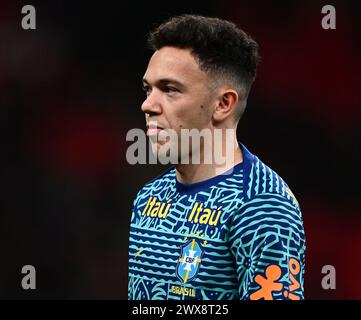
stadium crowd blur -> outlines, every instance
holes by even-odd
[[[253,152],[285,178],[301,204],[307,241],[305,299],[361,299],[361,208],[360,191],[361,59],[361,39],[360,3],[356,1],[333,1],[337,14],[336,30],[324,30],[321,26],[323,2],[311,1],[275,2],[263,1],[219,1],[166,3],[144,3],[137,10],[119,1],[103,1],[97,4],[66,1],[31,1],[27,3],[6,0],[0,2],[0,96],[2,201],[0,219],[0,299],[127,299],[128,227],[133,199],[141,186],[166,168],[156,165],[128,165],[125,156],[127,147],[126,132],[133,128],[144,128],[144,117],[140,109],[144,94],[141,88],[141,81],[150,53],[145,47],[146,34],[154,25],[175,14],[196,13],[231,19],[253,36],[259,44],[262,59],[246,112],[240,125],[239,138]],[[21,267],[30,264],[37,270],[37,290],[21,289]],[[31,3],[36,9],[36,30],[22,30],[21,25],[21,6]],[[324,290],[321,285],[323,265],[333,265],[336,269],[336,290]]]

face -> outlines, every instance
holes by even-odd
[[[190,50],[171,47],[164,47],[154,53],[149,62],[148,67],[143,78],[144,89],[147,96],[142,105],[142,111],[146,114],[147,134],[151,139],[152,143],[153,151],[158,152],[166,142],[159,141],[162,135],[171,129],[180,136],[181,129],[196,129],[201,130],[207,128],[211,129],[212,117],[212,112],[215,102],[210,89],[211,85],[209,77],[204,71],[200,70],[198,64],[190,52]]]

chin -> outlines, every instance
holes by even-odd
[[[157,141],[159,142],[154,142],[151,144],[153,155],[157,158],[160,163],[165,164],[178,164],[179,162],[179,157],[178,148],[176,144],[173,144],[169,142],[161,142]]]

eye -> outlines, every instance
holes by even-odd
[[[173,93],[178,92],[180,91],[176,88],[171,86],[167,86],[164,88],[164,92],[169,93]]]
[[[151,90],[149,86],[143,86],[142,89],[146,94],[148,96],[150,94]]]

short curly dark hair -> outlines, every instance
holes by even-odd
[[[241,98],[245,102],[252,84],[255,80],[258,61],[258,44],[247,34],[233,23],[222,19],[197,15],[187,15],[174,16],[150,32],[148,39],[148,44],[152,50],[158,50],[166,46],[170,46],[180,48],[189,48],[199,64],[201,70],[215,76],[216,79],[223,78],[231,81]]]

